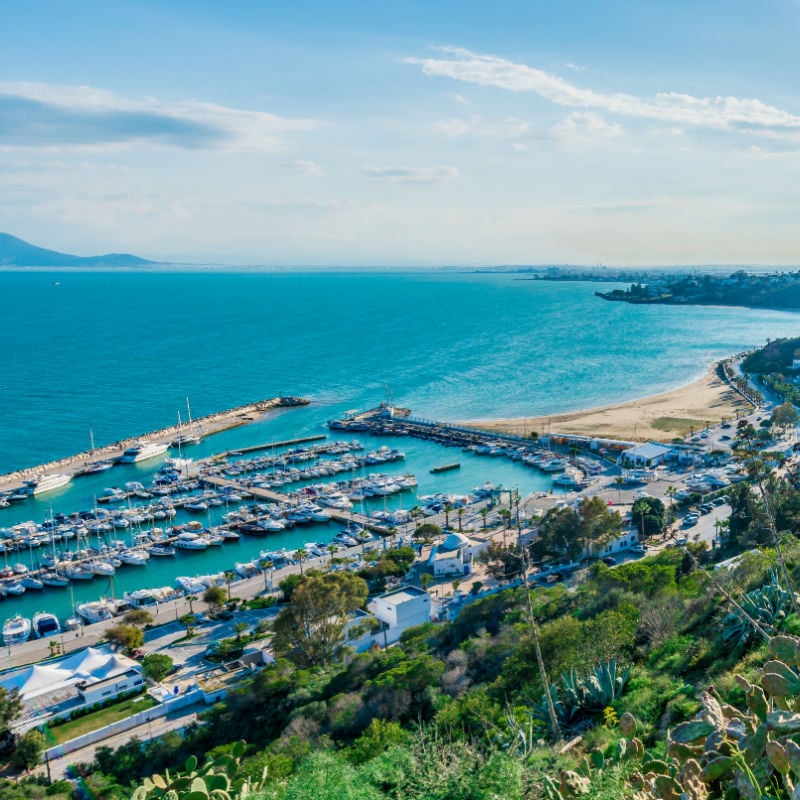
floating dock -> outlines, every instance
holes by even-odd
[[[460,469],[460,462],[454,462],[447,464],[433,467],[428,471],[432,474],[436,474],[444,472],[453,470]]]

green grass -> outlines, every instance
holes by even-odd
[[[156,701],[148,695],[140,696],[127,699],[115,704],[78,718],[64,723],[48,726],[46,733],[49,746],[62,743],[109,724],[126,718],[156,705]]]
[[[691,430],[698,431],[705,427],[706,421],[688,418],[666,417],[659,417],[651,423],[653,428],[666,432],[676,432],[682,435],[688,434]]]

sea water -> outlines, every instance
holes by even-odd
[[[609,284],[531,281],[520,275],[443,272],[109,272],[0,272],[0,330],[4,347],[0,367],[0,473],[88,450],[90,429],[98,446],[176,423],[179,411],[185,421],[187,396],[195,417],[280,394],[302,395],[313,401],[309,407],[276,411],[259,423],[217,434],[191,450],[192,456],[323,432],[324,420],[348,409],[372,407],[385,398],[424,417],[447,420],[533,416],[608,404],[667,390],[698,378],[716,359],[777,337],[800,335],[800,316],[789,312],[701,306],[640,306],[602,301],[593,292]],[[427,441],[362,438],[368,449],[386,443],[406,450],[407,461],[374,471],[414,472],[419,480],[418,493],[465,492],[487,479],[526,491],[547,490],[551,480],[517,463],[448,451]],[[336,525],[299,529],[262,540],[243,538],[242,543],[118,570],[115,591],[170,584],[176,575],[217,571],[254,557],[263,548],[297,547],[306,541],[330,539]],[[43,520],[51,510],[67,512],[89,508],[105,486],[149,478],[157,463],[119,467],[98,476],[76,479],[72,486],[0,512],[0,528],[24,519]],[[68,592],[51,589],[6,600],[5,610],[28,614],[45,606],[65,615]],[[95,598],[108,588],[99,578],[89,583],[74,582],[76,601]],[[454,460],[463,462],[460,471],[430,476],[429,467]],[[413,505],[413,495],[387,500],[388,508]],[[11,560],[35,560],[35,554],[14,554]]]

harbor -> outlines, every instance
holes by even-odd
[[[293,437],[227,447],[222,433],[219,450],[206,440],[206,455],[196,459],[157,457],[144,463],[121,463],[100,474],[87,474],[65,488],[17,502],[0,511],[4,565],[0,582],[4,618],[29,618],[44,610],[56,616],[62,626],[81,626],[131,607],[131,597],[161,604],[230,580],[265,579],[267,569],[298,567],[298,560],[330,559],[335,552],[380,545],[399,531],[409,534],[418,519],[447,517],[447,512],[497,501],[502,487],[514,487],[524,494],[564,492],[548,473],[547,465],[564,462],[539,443],[473,431],[463,433],[439,424],[419,424],[407,418],[401,428],[387,429],[384,405],[358,416],[356,425],[371,421],[381,429],[363,430],[347,440],[334,438],[343,428],[329,422],[329,434],[306,430]],[[463,448],[459,468],[430,469],[441,462],[442,444]],[[260,409],[261,422],[250,430],[254,439],[271,426]],[[41,520],[24,512],[41,511],[49,499],[50,509]],[[136,439],[166,438],[161,432]],[[89,490],[92,501],[81,508]]]

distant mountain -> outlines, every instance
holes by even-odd
[[[38,247],[9,234],[0,233],[0,267],[132,267],[154,265],[158,263],[129,254],[113,253],[99,256],[83,257],[59,252]]]

